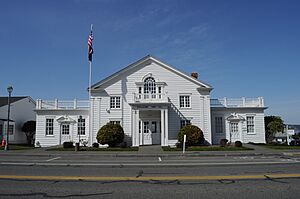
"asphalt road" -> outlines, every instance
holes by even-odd
[[[86,155],[62,155],[58,156],[36,155],[24,156],[15,154],[1,156],[0,165],[0,198],[117,198],[274,198],[299,198],[300,188],[300,157],[288,156],[262,156],[196,157],[173,156],[167,157],[121,157]]]

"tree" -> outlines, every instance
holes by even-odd
[[[199,145],[203,144],[204,140],[204,136],[202,130],[198,127],[194,125],[188,125],[180,129],[180,132],[178,134],[178,140],[182,145],[183,143],[184,135],[186,135],[186,142],[188,146]]]
[[[271,143],[274,138],[274,134],[279,132],[283,132],[284,128],[283,120],[278,116],[267,116],[263,119],[265,119],[265,127],[266,139],[267,143]]]
[[[24,123],[22,129],[22,131],[26,134],[27,138],[27,142],[30,146],[32,144],[36,130],[36,121],[28,121]]]
[[[122,127],[118,124],[107,123],[107,124],[100,128],[97,134],[97,141],[101,144],[107,144],[110,146],[108,147],[113,147],[122,142],[123,142],[124,136],[124,131]]]

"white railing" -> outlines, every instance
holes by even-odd
[[[238,98],[226,98],[226,97],[222,99],[211,99],[211,107],[264,107],[264,100],[262,97],[254,98],[244,98],[246,97]]]
[[[168,102],[168,99],[166,95],[162,93],[156,93],[148,94],[134,93],[134,102],[148,103],[163,102]]]
[[[87,100],[75,100],[77,99],[71,100],[56,100],[58,99],[52,100],[42,100],[38,99],[36,105],[36,109],[88,109],[89,107],[89,101]]]

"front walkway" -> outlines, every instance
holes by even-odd
[[[153,154],[151,155],[155,154],[157,155],[164,154],[164,151],[163,151],[161,146],[159,145],[151,145],[149,146],[140,146],[139,149],[138,154],[141,155],[149,155]]]

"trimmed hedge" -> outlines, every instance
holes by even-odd
[[[225,147],[227,144],[228,140],[226,139],[221,139],[220,141],[220,145],[221,147]]]
[[[98,143],[103,144],[101,145],[107,144],[110,146],[108,147],[113,147],[122,142],[123,142],[124,136],[124,131],[122,127],[118,124],[114,124],[108,123],[107,124],[100,128],[97,134],[97,139]]]
[[[96,142],[92,144],[93,148],[99,148],[99,143],[96,143]]]
[[[235,141],[235,147],[242,147],[242,142],[240,141]]]
[[[64,142],[63,144],[63,148],[73,148],[74,146],[73,147],[73,142]]]
[[[204,136],[202,130],[198,127],[194,125],[188,125],[180,129],[180,132],[178,134],[178,141],[182,144],[183,142],[183,138],[185,134],[186,136],[186,143],[189,147],[190,146],[200,145],[204,143]]]

